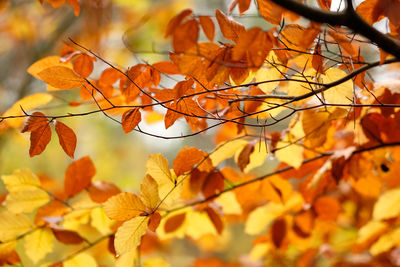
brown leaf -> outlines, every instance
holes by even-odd
[[[210,17],[208,16],[199,16],[199,18],[200,24],[207,38],[212,42],[214,38],[215,31],[215,27],[214,23]]]
[[[76,146],[77,139],[75,134],[72,129],[65,125],[65,124],[58,121],[54,121],[55,126],[55,130],[58,136],[60,145],[68,156],[72,158],[74,158],[74,154]]]
[[[204,183],[202,188],[202,192],[205,198],[211,197],[217,193],[221,192],[224,188],[224,177],[222,173],[218,171],[212,171],[207,177]]]
[[[194,165],[198,163],[204,158],[203,153],[202,151],[194,147],[188,147],[184,146],[179,152],[177,156],[174,160],[173,163],[173,168],[174,170],[176,175],[179,176],[192,169]]]
[[[280,248],[284,239],[286,235],[287,229],[287,227],[285,219],[281,218],[276,220],[275,220],[271,227],[271,234],[272,240],[276,248]]]
[[[73,68],[75,72],[81,76],[81,77],[86,78],[92,73],[93,69],[93,62],[90,56],[89,56],[85,54],[81,54],[74,60],[73,64]]]
[[[52,231],[57,240],[61,242],[62,243],[71,245],[73,244],[75,245],[80,244],[85,241],[84,240],[78,233],[68,230],[66,230],[51,228]]]
[[[95,166],[89,156],[86,156],[82,158],[71,163],[68,167],[65,174],[64,183],[64,188],[65,194],[69,197],[71,197],[78,193],[90,185],[91,179],[95,174],[96,172]]]
[[[220,216],[215,212],[215,210],[209,207],[208,206],[205,210],[210,219],[214,225],[217,231],[217,233],[221,234],[224,226]]]
[[[154,232],[155,232],[160,223],[161,219],[161,217],[160,213],[157,212],[151,215],[150,216],[149,224],[148,225],[148,229]]]
[[[51,130],[50,126],[46,123],[32,131],[30,137],[30,149],[29,151],[30,157],[41,154],[45,149],[48,143],[50,142],[51,138]]]
[[[25,123],[21,131],[21,133],[27,132],[31,132],[43,126],[48,124],[48,120],[43,113],[39,112],[34,112],[28,119]]]
[[[312,64],[313,68],[319,72],[319,73],[324,74],[323,65],[323,58],[321,55],[321,45],[318,43],[315,48],[314,51],[312,59]]]
[[[164,231],[167,233],[173,232],[174,231],[180,227],[183,223],[185,219],[186,215],[186,213],[182,213],[171,217],[167,219],[166,223],[164,225]]]
[[[141,116],[140,109],[138,108],[134,108],[124,112],[124,113],[122,117],[122,125],[123,131],[127,134],[133,130],[139,123],[141,120]]]
[[[249,163],[250,161],[250,156],[251,154],[254,150],[254,144],[247,144],[242,150],[239,155],[238,160],[238,167],[239,167],[242,172]]]
[[[89,196],[93,201],[98,203],[102,203],[106,201],[111,197],[120,193],[121,193],[121,190],[115,185],[111,183],[102,181],[93,181],[91,185],[89,186],[88,190]]]
[[[245,31],[245,27],[241,24],[229,18],[223,13],[219,10],[217,8],[216,13],[216,17],[220,27],[222,33],[225,38],[234,42],[236,42],[240,34],[244,31]]]

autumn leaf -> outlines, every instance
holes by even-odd
[[[47,192],[38,188],[34,189],[27,189],[20,191],[8,194],[6,198],[6,205],[7,209],[16,213],[26,212],[30,212],[41,206],[45,205],[45,204],[51,200]]]
[[[150,210],[154,210],[160,202],[159,194],[158,189],[158,185],[156,181],[149,175],[146,175],[141,184],[140,190],[142,199],[145,206],[149,208]]]
[[[48,143],[50,142],[51,138],[51,129],[48,123],[45,123],[40,126],[31,132],[30,139],[30,147],[29,151],[30,157],[41,154],[45,149]]]
[[[149,217],[138,216],[133,218],[128,221],[124,222],[124,223],[117,231],[114,242],[116,252],[120,255],[127,253],[136,249],[140,245],[142,236],[145,234],[148,225]]]
[[[84,240],[80,235],[73,231],[61,229],[53,228],[51,229],[54,236],[57,240],[64,244],[80,244],[85,241]]]
[[[348,103],[353,101],[353,96],[354,92],[353,87],[353,83],[351,79],[346,81],[327,90],[323,94],[325,98],[329,103],[334,104]],[[326,70],[324,75],[322,75],[322,81],[327,84],[334,82],[347,76],[345,72],[339,69],[335,68],[331,68]]]
[[[45,229],[38,229],[24,237],[24,245],[27,256],[31,259],[34,264],[36,264],[41,260],[49,253],[53,250],[53,241],[54,237],[52,232],[48,229],[44,228]]]
[[[65,174],[64,183],[64,190],[66,195],[70,197],[75,195],[90,185],[91,179],[95,174],[96,170],[94,165],[89,156],[87,156],[82,158],[71,163],[68,167]]]
[[[2,211],[0,214],[0,241],[3,242],[9,241],[20,235],[25,233],[30,230],[32,226],[30,220],[28,216],[23,214],[15,214],[9,211]]]
[[[217,9],[215,13],[218,22],[222,33],[225,38],[234,42],[238,41],[239,34],[246,30],[245,29],[243,25],[229,18],[223,13],[219,10]]]
[[[400,189],[396,187],[396,189],[389,190],[382,194],[379,198],[377,202],[375,203],[373,211],[373,218],[376,220],[381,220],[388,219],[396,217],[400,214],[400,208],[397,204],[400,200]]]
[[[215,32],[215,26],[211,18],[207,16],[199,16],[199,18],[200,24],[207,38],[212,42],[214,38]]]
[[[85,54],[82,54],[75,58],[75,59],[73,63],[73,70],[79,75],[83,78],[86,78],[92,73],[93,69],[93,62],[90,56],[89,56]],[[77,0],[73,0],[71,1],[75,1]]]
[[[173,163],[173,168],[174,170],[176,175],[179,176],[190,170],[194,167],[194,165],[199,163],[204,157],[202,151],[194,147],[182,147],[177,156],[174,160]]]
[[[96,261],[94,257],[86,253],[80,253],[75,256],[63,262],[62,265],[64,267],[96,267],[98,266]]]
[[[131,109],[125,112],[124,113],[122,117],[122,125],[123,131],[127,134],[133,130],[139,123],[141,120],[141,114],[139,109],[137,108],[133,108],[135,109]]]
[[[72,69],[62,66],[52,66],[41,71],[37,74],[41,80],[54,87],[63,90],[67,90],[71,89],[78,88],[84,83],[84,79],[75,74]]]
[[[27,190],[37,189],[40,185],[40,181],[36,175],[31,171],[28,169],[21,169],[13,171],[13,174],[9,175],[2,175],[1,178],[6,187],[7,190],[11,193],[15,193]]]
[[[115,185],[114,184],[102,181],[93,181],[90,186],[89,185],[88,192],[90,197],[93,201],[98,203],[102,203],[106,201],[111,197],[120,193],[121,193],[121,190]]]
[[[136,194],[125,192],[127,193],[121,193],[110,198],[103,204],[104,211],[107,216],[111,219],[122,221],[125,221],[140,215],[146,211],[146,207],[140,198]]]
[[[54,121],[55,126],[55,130],[58,136],[60,145],[62,147],[66,154],[72,158],[74,158],[74,154],[76,146],[77,139],[75,134],[72,129],[67,126],[64,124],[58,121]]]

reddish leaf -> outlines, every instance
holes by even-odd
[[[85,241],[84,240],[78,233],[72,231],[66,230],[57,229],[51,228],[52,231],[57,240],[61,242],[62,243],[72,245],[72,244],[77,245],[75,244],[80,244]]]
[[[214,23],[210,17],[208,16],[199,16],[199,18],[200,24],[207,38],[212,42],[214,38],[215,31],[215,27]]]
[[[184,19],[193,13],[193,11],[189,9],[186,9],[182,11],[177,15],[170,20],[167,26],[165,37],[167,37],[170,35],[172,35],[175,30],[181,23]]]
[[[236,42],[239,36],[245,29],[243,25],[229,18],[223,13],[219,10],[216,10],[216,17],[220,27],[223,35],[226,39]]]
[[[125,112],[124,113],[122,117],[122,125],[123,131],[127,134],[133,130],[139,123],[141,120],[141,114],[139,108],[134,108]]]
[[[218,233],[221,234],[223,229],[223,223],[220,216],[215,212],[215,210],[209,207],[208,207],[204,210],[208,213],[207,214],[214,225]]]
[[[121,191],[117,186],[111,183],[106,182],[102,181],[95,181],[89,186],[88,190],[89,196],[93,201],[98,203],[102,203],[106,201],[111,197],[120,193]]]
[[[34,112],[28,119],[25,123],[22,130],[21,129],[21,133],[27,132],[31,132],[43,126],[48,124],[48,120],[43,113],[39,112]]]
[[[176,175],[178,176],[192,169],[193,166],[198,163],[204,158],[203,153],[202,151],[194,147],[188,147],[184,146],[179,152],[176,158],[174,159],[173,164],[173,168],[175,172]]]
[[[31,132],[30,139],[30,149],[29,151],[30,157],[41,154],[45,149],[48,143],[50,142],[51,138],[51,129],[47,122],[46,124],[41,125],[41,127],[37,128]]]
[[[160,223],[161,219],[161,215],[157,212],[151,215],[150,216],[149,225],[148,223],[149,230],[153,231],[154,232],[155,232]]]
[[[250,156],[251,154],[254,150],[254,145],[252,144],[247,144],[242,150],[239,155],[238,159],[238,163],[237,164],[241,171],[243,171],[248,164],[249,164],[250,160]]]
[[[185,219],[186,215],[186,213],[182,213],[171,217],[167,219],[166,223],[164,225],[164,231],[167,233],[172,232],[179,228],[183,223]]]
[[[54,121],[55,126],[55,130],[58,136],[60,145],[68,156],[72,158],[74,158],[74,154],[76,146],[77,139],[75,134],[72,129],[67,126],[64,124],[58,121]]]
[[[220,192],[224,189],[224,177],[221,172],[217,171],[212,171],[207,177],[203,185],[202,190],[203,195],[207,198],[212,196]]]
[[[287,229],[286,221],[284,219],[280,218],[280,219],[275,220],[271,227],[271,234],[272,240],[276,248],[280,248],[284,239],[286,235]]]
[[[322,74],[324,73],[323,66],[323,58],[321,55],[321,45],[318,43],[315,48],[312,59],[312,65],[314,69],[318,71],[318,72]]]
[[[73,68],[75,72],[81,76],[81,77],[86,78],[92,73],[93,69],[93,62],[90,56],[89,56],[85,54],[81,54],[74,60],[73,64]]]
[[[65,194],[69,197],[73,196],[81,191],[90,185],[91,179],[95,174],[96,172],[95,166],[89,156],[86,156],[82,158],[71,163],[68,167],[65,174],[64,184],[64,188]]]

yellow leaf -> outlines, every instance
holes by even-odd
[[[291,145],[290,140],[287,136],[284,140],[278,142],[277,145],[277,149],[278,149],[275,153],[276,157],[280,160],[278,161],[284,162],[293,167],[297,169],[302,165],[303,159],[303,147],[300,146],[294,143],[292,144]]]
[[[0,213],[0,241],[3,242],[9,241],[20,235],[25,233],[31,229],[31,224],[30,220],[26,215],[22,214],[15,214],[11,212],[7,211],[4,211]]]
[[[45,257],[48,253],[52,251],[53,247],[53,242],[54,236],[50,229],[42,228],[44,229],[39,228],[25,237],[24,242],[25,251],[27,255],[35,264]]]
[[[146,175],[141,184],[141,195],[145,205],[152,210],[158,205],[160,201],[157,182],[149,175]]]
[[[45,93],[37,93],[25,97],[19,100],[9,109],[2,115],[3,117],[14,116],[20,116],[24,115],[24,114],[21,108],[22,107],[24,111],[28,112],[38,107],[46,104],[53,99],[52,95]],[[3,126],[4,128],[3,124],[10,127],[17,128],[21,126],[24,122],[25,118],[21,117],[22,118],[15,118],[7,120],[0,124],[0,130]]]
[[[141,242],[141,237],[145,234],[148,225],[149,217],[138,216],[128,221],[126,221],[120,228],[119,227],[115,236],[114,244],[117,254],[122,255],[126,253],[134,251],[139,246]]]
[[[63,267],[96,267],[98,266],[96,260],[90,255],[86,253],[81,253],[64,262],[63,263]]]
[[[113,226],[114,222],[107,217],[103,209],[99,207],[100,208],[95,208],[91,210],[90,217],[90,221],[91,225],[97,229],[101,234],[106,235],[110,233],[111,233],[111,227]]]
[[[350,79],[345,82],[331,88],[322,93],[327,101],[332,104],[348,104],[353,102],[354,91],[353,90],[353,83],[351,79]],[[322,82],[326,84],[329,83],[334,82],[348,75],[342,70],[335,68],[331,68],[325,71],[325,75],[322,75]]]
[[[398,246],[400,243],[400,229],[398,228],[394,230],[381,236],[378,241],[373,244],[370,249],[371,256],[375,256],[379,254],[387,251],[393,247],[394,246]]]
[[[215,201],[217,204],[221,205],[222,209],[224,214],[235,214],[239,215],[242,214],[242,209],[236,198],[236,195],[231,191],[229,191],[219,196]]]
[[[18,169],[20,170],[15,170],[12,175],[2,175],[2,179],[6,187],[9,192],[14,193],[28,189],[35,189],[40,186],[40,182],[37,176],[28,169]]]
[[[116,262],[115,267],[134,267],[138,266],[137,261],[138,263],[138,252],[136,251],[131,251],[119,256],[116,260]]]
[[[193,211],[187,214],[186,215],[186,227],[187,225],[186,231],[186,235],[196,240],[197,239],[204,235],[210,234],[215,235],[217,235],[217,231],[210,218],[207,214],[208,213],[202,212]]]
[[[47,192],[38,188],[33,189],[29,189],[8,194],[6,198],[6,205],[7,209],[11,211],[16,213],[27,212],[31,212],[37,208],[42,206],[48,202],[50,198]]]
[[[280,82],[278,81],[273,81],[281,79],[282,74],[281,73],[276,66],[275,68],[268,63],[267,64],[260,68],[257,72],[255,77],[256,81],[257,82],[272,81],[259,84],[258,86],[265,94],[269,94],[278,86]]]
[[[128,220],[145,212],[146,209],[142,201],[136,194],[125,192],[126,193],[121,193],[111,197],[103,204],[104,212],[110,219],[122,221]]]
[[[41,80],[45,82],[49,85],[59,89],[64,90],[72,89],[80,87],[85,80],[74,73],[72,69],[62,66],[52,66],[41,71],[37,74]]]
[[[168,161],[164,158],[162,154],[151,154],[149,158],[146,163],[146,169],[147,173],[151,176],[158,182],[167,183],[165,182],[175,183],[171,174]]]
[[[0,259],[2,259],[9,256],[14,250],[16,246],[17,242],[16,240],[13,240],[8,242],[2,243],[0,243]]]
[[[382,233],[388,226],[386,223],[378,221],[370,221],[359,230],[358,233],[357,243],[360,244],[362,244],[373,238],[378,234]]]
[[[161,258],[153,258],[148,260],[143,264],[143,267],[168,267],[171,265],[163,259]]]
[[[306,94],[312,92],[312,90],[317,88],[315,88],[308,83],[311,82],[315,82],[315,71],[311,69],[307,69],[302,75],[298,74],[291,77],[293,80],[285,84],[286,92],[289,95],[294,96],[298,96]],[[296,105],[306,102],[308,100],[303,100],[298,103],[293,103]]]
[[[281,204],[280,204],[274,202],[270,202],[263,206],[257,208],[250,213],[247,219],[245,226],[245,231],[247,234],[254,235],[259,234],[265,230],[266,230],[268,225],[273,222],[276,218],[282,215],[285,211],[285,207]]]
[[[261,105],[257,108],[256,112],[261,112],[251,116],[253,117],[261,119],[269,118],[273,117],[274,118],[283,111],[287,111],[287,107],[283,106],[279,106],[285,102],[285,101],[281,99],[266,99],[268,100],[263,101]]]
[[[391,190],[387,191],[381,195],[377,201],[374,206],[373,213],[373,219],[377,220],[381,220],[388,219],[396,217],[400,214],[400,188],[398,188]]]
[[[54,66],[62,66],[67,67],[72,69],[72,65],[73,64],[69,63],[60,62],[60,57],[58,56],[48,56],[37,61],[30,66],[27,70],[27,72],[36,78],[41,79],[38,75],[38,73],[47,68]]]
[[[249,160],[249,164],[245,167],[244,172],[246,173],[255,168],[262,165],[267,157],[268,155],[268,148],[265,142],[259,142],[254,146],[254,150],[250,155]]]
[[[240,139],[239,139],[232,141],[228,141],[221,144],[210,154],[210,159],[211,159],[214,166],[216,166],[223,161],[233,156],[237,151],[241,151],[242,148],[248,144],[249,143],[245,141]]]

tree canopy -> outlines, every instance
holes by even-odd
[[[2,4],[0,11],[8,14],[4,31],[9,60],[23,65],[21,82],[9,81],[18,88],[0,111],[0,157],[5,158],[9,147],[21,145],[25,155],[11,161],[14,168],[1,176],[5,191],[1,197],[0,218],[0,264],[5,265],[28,266],[217,266],[400,266],[400,96],[398,71],[400,58],[400,0],[333,1],[263,0],[234,0],[206,13],[184,1],[152,2],[54,0],[40,0],[29,4]],[[21,10],[31,8],[27,16],[55,22],[52,26],[34,27],[23,18]],[[143,144],[140,140],[134,145],[124,140],[148,136],[153,153],[144,159]],[[43,158],[50,167],[61,156],[66,168],[42,169],[37,158]],[[164,154],[163,143],[181,139],[183,141]],[[127,47],[112,46],[116,34]],[[16,61],[21,55],[12,53],[12,46],[20,50],[26,61]],[[95,119],[106,125],[96,129]],[[27,168],[25,162],[35,165],[34,170]],[[0,93],[7,92],[9,88],[1,86]],[[23,47],[32,48],[24,55]]]

